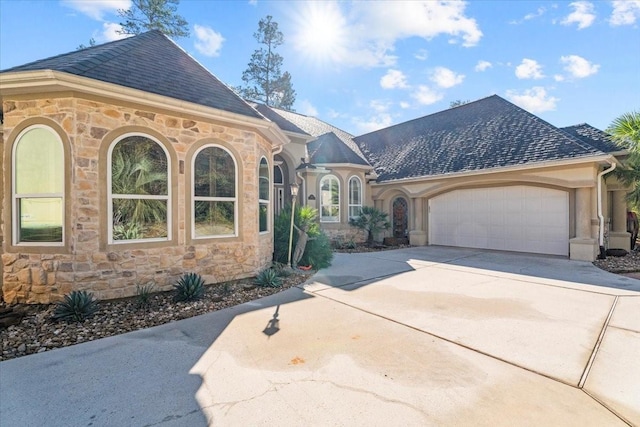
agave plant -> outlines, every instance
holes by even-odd
[[[277,272],[273,268],[269,268],[262,271],[257,275],[256,280],[256,285],[263,287],[269,287],[276,288],[282,286],[282,282],[280,277],[279,277]]]
[[[189,273],[182,276],[174,286],[176,294],[175,297],[176,301],[194,301],[200,299],[204,293],[204,281],[200,275],[196,273]]]
[[[155,287],[154,283],[151,281],[146,284],[142,285],[138,284],[136,285],[136,289],[137,307],[142,309],[144,308],[148,308],[151,302],[151,297]]]
[[[93,294],[86,291],[72,291],[71,293],[65,296],[63,301],[59,302],[55,307],[53,317],[56,320],[76,321],[80,322],[94,315],[98,308],[97,301],[93,298]]]

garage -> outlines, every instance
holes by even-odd
[[[529,186],[506,186],[455,190],[435,197],[429,200],[429,244],[548,254],[568,256],[569,247],[569,201],[568,192],[554,189]]]

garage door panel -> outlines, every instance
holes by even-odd
[[[431,199],[429,203],[429,240],[431,244],[564,255],[568,255],[569,222],[568,193],[563,191],[539,187],[523,186],[509,186],[476,189],[456,190]]]

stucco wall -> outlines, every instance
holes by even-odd
[[[195,272],[203,275],[209,283],[251,276],[269,264],[272,256],[272,233],[258,234],[257,184],[258,164],[262,156],[267,158],[271,172],[272,165],[271,144],[255,131],[184,115],[174,115],[169,111],[154,111],[133,105],[114,105],[103,99],[85,99],[72,96],[35,99],[4,99],[4,206],[11,206],[11,150],[18,134],[27,127],[37,123],[49,126],[59,134],[65,146],[66,174],[65,243],[64,247],[53,247],[13,245],[10,238],[11,209],[4,209],[3,228],[6,237],[2,259],[4,274],[3,292],[6,302],[48,303],[57,300],[72,290],[91,290],[100,300],[135,295],[136,284],[153,280],[159,289],[168,289],[184,272]],[[170,157],[172,230],[168,241],[149,243],[111,243],[107,241],[107,198],[106,175],[108,146],[117,138],[128,131],[151,135],[166,147]],[[196,147],[213,142],[226,148],[235,156],[238,167],[238,237],[198,240],[191,238],[190,190],[191,157]]]

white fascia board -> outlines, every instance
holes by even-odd
[[[289,139],[279,127],[273,122],[265,119],[255,118],[169,97],[126,87],[89,78],[51,70],[31,71],[0,74],[0,97],[15,94],[29,94],[47,92],[57,92],[70,90],[143,105],[175,112],[194,115],[207,119],[220,121],[231,124],[254,127],[261,131],[274,146],[288,144]]]
[[[408,183],[458,178],[461,177],[474,176],[506,172],[521,171],[550,167],[565,166],[575,165],[585,163],[606,162],[610,164],[611,162],[618,163],[620,162],[611,155],[599,155],[597,156],[583,157],[566,160],[550,161],[505,167],[499,167],[487,169],[461,172],[437,175],[384,181],[379,183],[372,182],[371,185],[379,186],[396,184],[401,183]]]
[[[319,166],[329,168],[350,168],[354,169],[373,170],[373,167],[369,165],[363,165],[347,163],[338,164],[336,163],[312,163],[316,166]]]

